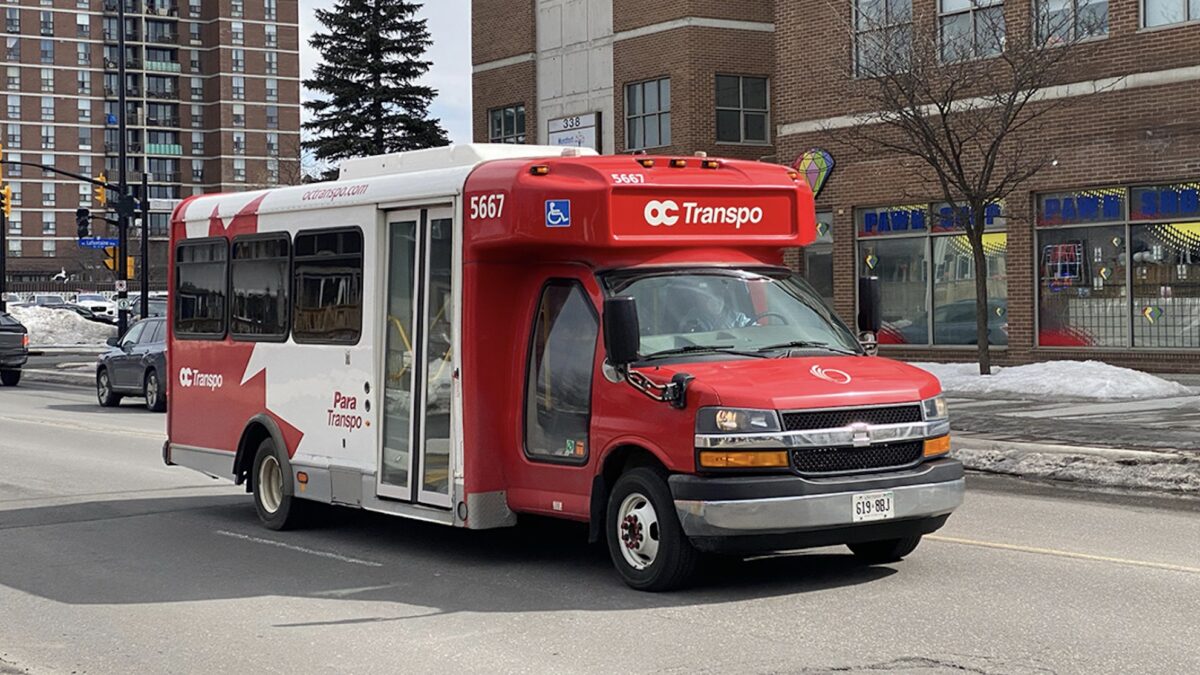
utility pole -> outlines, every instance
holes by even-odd
[[[139,316],[145,318],[149,315],[148,304],[150,267],[149,262],[149,228],[148,221],[149,211],[148,176],[145,169],[149,167],[143,167],[140,192],[141,208],[140,275],[140,301]]]
[[[7,213],[10,208],[11,190],[3,182],[3,164],[0,163],[0,191],[4,191],[0,195],[0,312],[7,312],[6,301],[6,261],[8,253],[7,246]],[[3,145],[0,145],[0,162],[3,160]]]
[[[126,27],[125,0],[117,0],[119,29],[118,34],[118,107],[118,128],[119,132],[118,151],[118,183],[119,187],[118,214],[118,267],[117,271],[118,321],[118,335],[124,335],[128,327],[129,318],[127,284],[128,277],[127,258],[127,246],[128,220],[132,210],[128,208],[127,154],[126,47]]]

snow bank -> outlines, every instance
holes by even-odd
[[[72,345],[103,345],[107,338],[116,335],[115,326],[90,321],[71,311],[38,307],[10,307],[10,313],[28,329],[31,346]]]
[[[990,396],[1013,396],[1036,399],[1093,399],[1110,400],[1155,398],[1192,395],[1191,390],[1185,386],[1147,373],[1119,367],[1096,361],[1050,361],[1006,368],[993,367],[992,375],[985,377],[979,375],[977,363],[915,363],[911,364],[936,375],[947,393]]]

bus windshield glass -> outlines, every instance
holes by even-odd
[[[611,296],[628,296],[636,299],[641,338],[639,354],[646,359],[688,354],[733,353],[748,356],[785,356],[793,350],[817,350],[860,355],[861,348],[851,332],[832,312],[805,281],[784,270],[722,270],[677,269],[672,271],[614,272],[604,278],[606,289]]]

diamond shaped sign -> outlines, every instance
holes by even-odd
[[[820,192],[824,184],[836,164],[829,152],[818,148],[814,148],[802,154],[793,164],[793,168],[802,174],[815,196]]]

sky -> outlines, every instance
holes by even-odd
[[[471,111],[470,0],[425,0],[418,15],[426,19],[433,43],[425,55],[433,64],[422,82],[439,91],[430,109],[430,115],[440,119],[452,142],[465,143],[471,140]],[[316,8],[329,9],[335,4],[334,0],[300,0],[300,60],[302,78],[309,78],[319,59],[318,53],[309,46],[308,39],[320,27],[315,17]],[[306,91],[302,91],[302,99],[307,100],[312,96]]]

